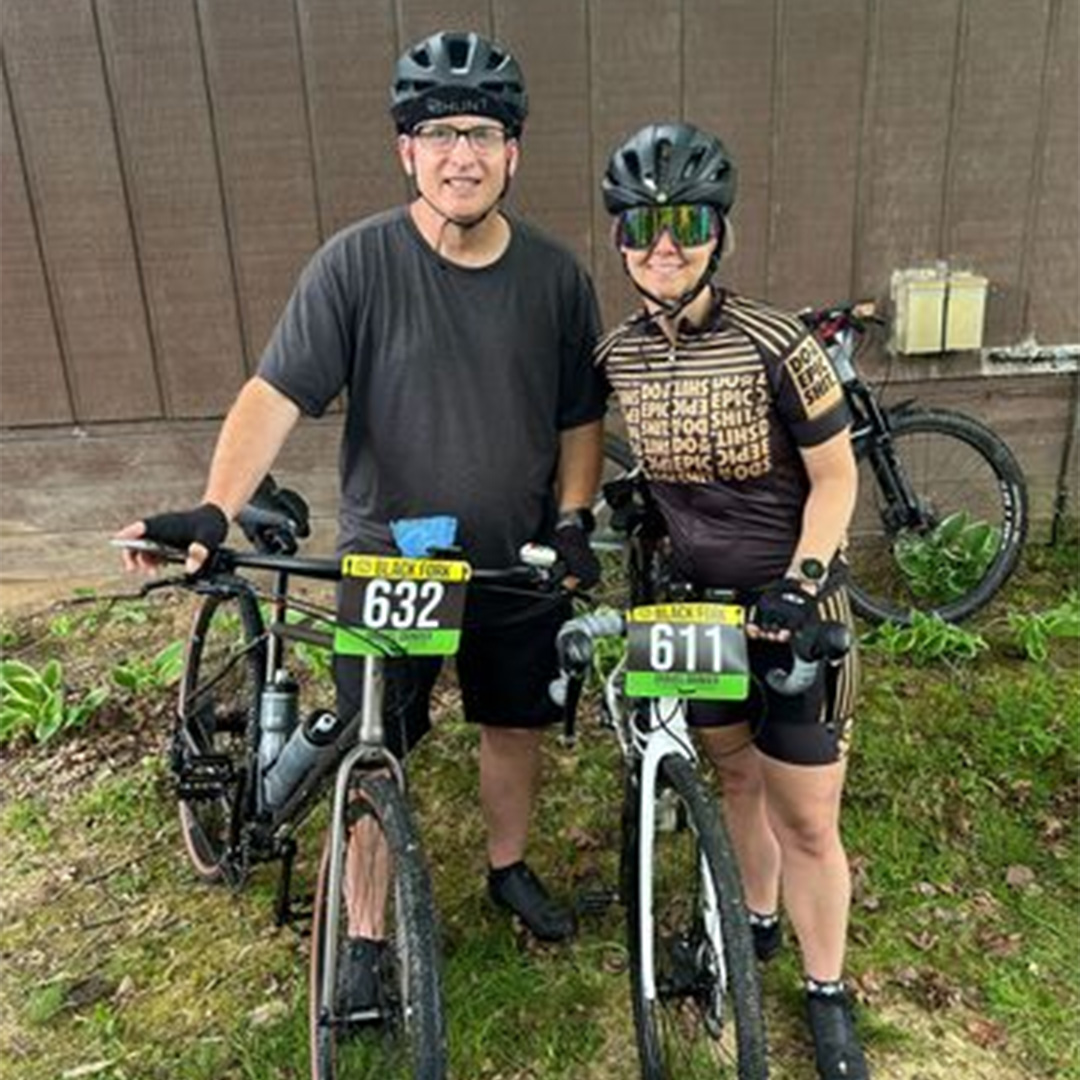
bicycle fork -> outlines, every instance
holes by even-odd
[[[331,1025],[344,1019],[335,1015],[334,1006],[338,976],[338,928],[340,923],[348,841],[345,825],[352,775],[358,766],[371,766],[373,757],[373,748],[381,746],[384,687],[382,661],[375,657],[364,656],[363,664],[361,710],[362,718],[358,742],[345,756],[339,764],[336,775],[328,837],[327,897],[324,916],[327,930],[323,938],[322,976],[321,999],[323,1006],[319,1024]],[[389,766],[399,784],[404,782],[399,765],[385,754],[380,756],[381,761]],[[356,1020],[377,1019],[373,1012],[371,1016],[356,1016]]]
[[[658,775],[661,762],[665,757],[676,756],[697,765],[697,758],[689,739],[685,723],[685,703],[677,699],[658,699],[650,702],[649,733],[638,763],[638,799],[637,812],[638,854],[639,924],[635,929],[641,944],[643,997],[651,1002],[657,999],[654,900],[655,896],[653,872],[656,834],[658,830]],[[726,984],[719,904],[711,874],[707,872],[704,852],[699,852],[699,879],[704,889],[704,933],[719,966],[720,985]],[[674,726],[671,720],[678,715]]]

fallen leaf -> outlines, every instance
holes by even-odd
[[[1006,872],[1006,884],[1013,888],[1025,888],[1034,884],[1036,877],[1034,870],[1024,865],[1016,864],[1009,867]]]
[[[968,1021],[965,1026],[967,1033],[977,1045],[983,1048],[997,1048],[1003,1046],[1007,1041],[1007,1036],[1003,1027],[999,1024],[981,1017],[977,1017]]]
[[[249,1021],[254,1026],[262,1026],[286,1015],[289,1010],[287,1004],[281,1000],[274,1000],[257,1007],[249,1013]]]

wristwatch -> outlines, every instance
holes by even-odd
[[[819,593],[828,576],[828,569],[822,561],[813,557],[807,557],[800,560],[794,575],[800,582],[814,586]]]
[[[595,518],[591,510],[585,507],[560,512],[556,525],[556,529],[568,526],[575,526],[581,528],[588,536],[595,530]]]

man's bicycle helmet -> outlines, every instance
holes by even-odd
[[[650,124],[635,133],[612,153],[602,183],[604,203],[609,213],[616,214],[636,206],[683,204],[701,204],[713,206],[725,217],[735,201],[736,167],[724,144],[717,138],[687,123]]]
[[[435,34],[412,46],[396,62],[391,90],[391,113],[400,134],[410,133],[420,122],[457,115],[475,115],[489,117],[501,121],[512,136],[519,136],[529,109],[521,68],[513,56],[499,45],[473,32],[442,32]]]

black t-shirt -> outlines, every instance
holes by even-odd
[[[404,207],[367,219],[333,237],[309,262],[260,362],[258,374],[311,416],[319,416],[343,389],[348,397],[340,455],[342,489],[339,546],[342,550],[390,551],[389,521],[447,513],[460,519],[458,539],[474,565],[496,568],[515,564],[519,545],[542,536],[552,523],[560,431],[600,419],[604,412],[606,387],[590,360],[600,324],[591,280],[567,250],[514,217],[508,249],[493,265],[467,269],[439,257],[424,240]]]
[[[631,443],[666,520],[681,571],[699,583],[751,590],[785,573],[798,539],[810,483],[798,448],[814,446],[843,430],[850,420],[842,388],[825,351],[797,318],[754,300],[721,292],[703,328],[682,327],[674,347],[653,322],[634,317],[612,332],[598,348],[597,358],[618,397]]]

